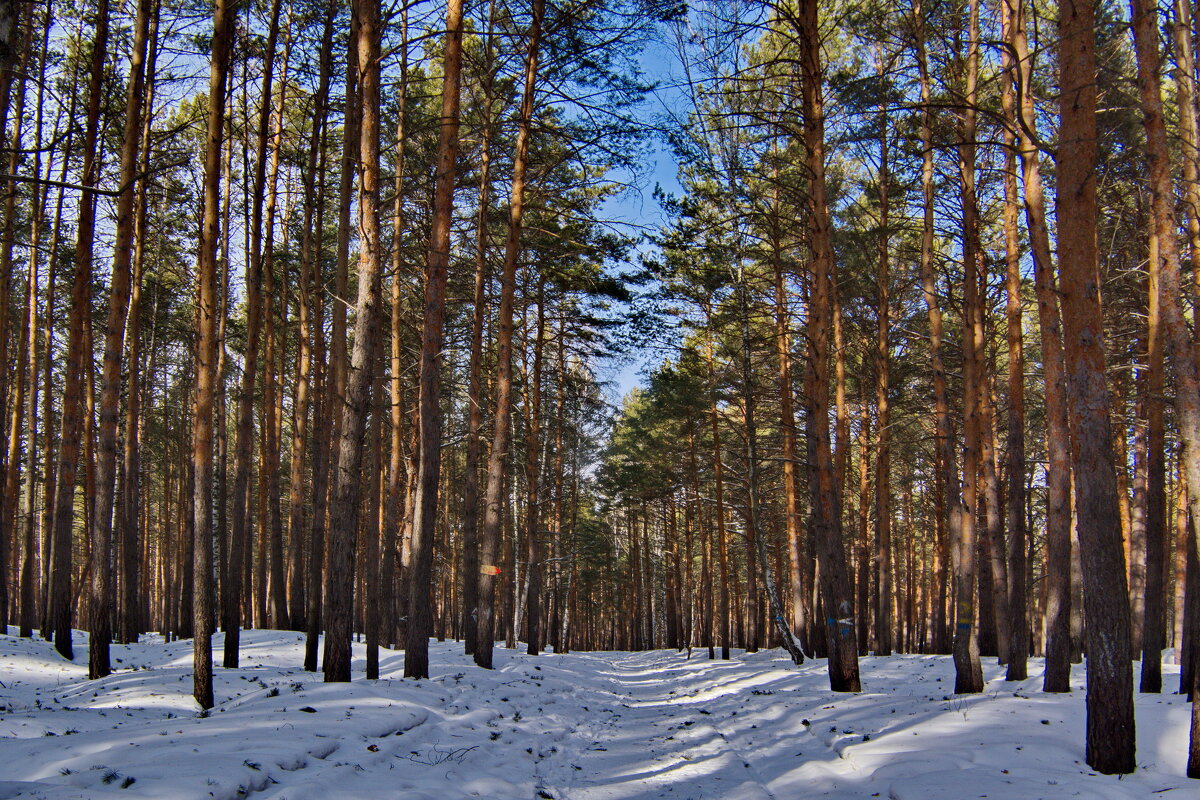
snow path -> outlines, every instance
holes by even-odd
[[[1041,694],[1038,662],[1031,663],[1031,680],[1007,685],[998,666],[986,664],[987,691],[971,697],[952,696],[953,666],[946,656],[862,658],[863,694],[830,694],[823,660],[794,668],[780,651],[737,655],[727,663],[668,651],[527,656],[498,647],[494,672],[477,670],[455,642],[431,645],[433,680],[402,680],[403,653],[382,651],[380,681],[361,680],[365,651],[357,644],[354,682],[330,685],[301,670],[303,639],[292,632],[246,631],[241,669],[216,669],[217,708],[202,718],[191,699],[191,641],[164,644],[151,638],[112,650],[117,672],[102,681],[86,682],[86,664],[62,661],[48,643],[0,635],[0,798],[214,798],[455,800],[459,798],[586,800],[865,798],[956,800],[963,798],[1191,798],[1200,795],[1200,785],[1183,777],[1189,708],[1178,695],[1137,695],[1139,771],[1123,778],[1095,775],[1082,764],[1084,711],[1081,668],[1069,696]],[[1165,665],[1167,687],[1177,682],[1177,667]],[[76,651],[86,658],[86,635],[77,633]]]

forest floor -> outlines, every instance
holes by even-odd
[[[1197,784],[1184,778],[1189,708],[1178,694],[1137,695],[1138,771],[1122,778],[1096,775],[1083,764],[1084,730],[1083,670],[1076,667],[1071,695],[1040,693],[1040,661],[1031,662],[1031,680],[1008,684],[992,659],[985,666],[986,692],[973,696],[953,696],[953,663],[943,655],[862,658],[863,694],[829,693],[824,661],[793,667],[779,651],[735,655],[731,661],[709,661],[705,652],[577,653],[533,657],[498,647],[495,672],[476,669],[455,642],[431,645],[431,681],[402,680],[403,653],[382,651],[380,681],[362,680],[364,649],[356,643],[355,681],[330,685],[301,670],[303,640],[294,632],[246,631],[240,670],[216,669],[217,707],[202,717],[191,697],[191,641],[164,644],[156,637],[113,649],[115,673],[101,681],[86,681],[86,634],[76,633],[76,664],[60,659],[47,642],[0,635],[0,798],[235,798],[452,800],[456,798],[590,800],[821,798],[893,798],[897,800],[1196,797]],[[1165,666],[1166,687],[1176,688],[1178,669]]]

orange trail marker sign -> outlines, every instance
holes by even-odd
[[[499,566],[493,565],[482,565],[480,568],[480,573],[486,575],[499,575],[501,570],[500,570]]]

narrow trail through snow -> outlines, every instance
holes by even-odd
[[[218,707],[201,717],[191,699],[191,641],[164,644],[147,636],[141,644],[113,648],[117,672],[102,681],[86,681],[86,664],[62,661],[48,643],[0,635],[0,798],[271,798],[275,800],[454,800],[458,798],[586,800],[865,798],[912,800],[1193,797],[1196,787],[1183,776],[1189,708],[1179,695],[1138,695],[1139,771],[1122,779],[1092,774],[1083,763],[1083,673],[1078,669],[1070,696],[1041,694],[1037,662],[1028,682],[1006,684],[998,667],[988,664],[986,693],[969,697],[953,696],[953,664],[944,656],[903,656],[862,659],[864,693],[846,696],[829,693],[823,660],[794,667],[780,651],[743,654],[727,662],[667,651],[529,656],[499,648],[496,671],[479,671],[453,642],[431,646],[433,679],[420,682],[402,679],[403,653],[383,651],[380,681],[361,680],[364,652],[357,644],[354,682],[328,685],[300,669],[304,640],[293,632],[247,631],[240,670],[216,670]],[[1166,665],[1167,685],[1173,685],[1178,668]],[[83,633],[76,651],[86,653]]]

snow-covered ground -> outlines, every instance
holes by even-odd
[[[1083,763],[1083,671],[1076,669],[1074,693],[1056,696],[1041,693],[1038,661],[1026,683],[1006,684],[998,667],[988,663],[986,692],[976,696],[952,696],[953,666],[947,656],[902,656],[862,659],[864,693],[849,696],[829,693],[823,660],[795,669],[778,650],[721,661],[667,651],[529,656],[498,648],[495,672],[476,669],[455,642],[431,646],[433,680],[402,680],[403,653],[383,651],[379,682],[361,679],[365,653],[357,644],[354,682],[328,685],[301,669],[304,642],[293,632],[247,631],[241,670],[216,669],[217,708],[201,716],[191,698],[191,641],[167,644],[148,636],[138,645],[113,647],[115,674],[101,681],[86,681],[86,664],[64,662],[46,642],[0,635],[0,798],[269,798],[449,800],[456,798],[590,800],[673,798],[895,798],[899,800],[957,800],[969,798],[1192,798],[1200,796],[1200,783],[1184,778],[1189,709],[1178,694],[1137,695],[1138,772],[1122,778],[1095,775]],[[77,633],[78,660],[86,661],[86,637]],[[1166,686],[1174,689],[1178,668],[1166,666]]]

